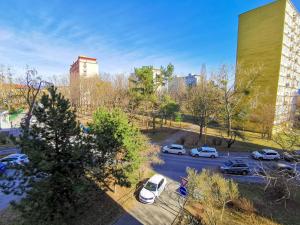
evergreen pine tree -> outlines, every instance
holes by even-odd
[[[22,176],[23,180],[19,182],[18,186],[19,190],[25,191],[25,197],[18,203],[13,204],[20,211],[25,224],[35,225],[44,224],[58,225],[70,224],[70,220],[77,212],[78,208],[83,202],[82,196],[87,185],[84,169],[86,154],[79,128],[74,111],[71,109],[69,101],[64,98],[54,87],[49,87],[48,93],[44,93],[41,99],[36,105],[33,111],[33,116],[36,117],[37,123],[31,126],[29,130],[29,135],[21,137],[21,147],[23,152],[28,155],[30,162],[23,170]]]

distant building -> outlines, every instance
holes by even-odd
[[[168,90],[168,81],[163,79],[162,84],[158,85],[156,91],[157,93],[161,93],[169,91]],[[161,74],[161,70],[159,69],[153,68],[152,73],[153,71],[153,83],[156,84],[157,84],[159,79],[160,79]],[[131,75],[129,77],[129,86],[132,87],[133,83],[132,81],[137,79],[136,75],[134,74],[136,73],[131,73]]]
[[[290,0],[279,0],[239,15],[239,19],[237,61],[242,70],[250,69],[258,65],[262,66],[259,77],[255,80],[253,84],[256,90],[260,94],[252,95],[248,97],[252,104],[252,115],[258,114],[262,106],[269,104],[270,108],[267,113],[271,116],[273,122],[272,126],[273,132],[277,126],[286,125],[288,126],[290,121],[292,121],[295,113],[300,77],[300,17],[298,12]],[[257,122],[254,118],[245,128],[249,130],[257,130]],[[242,82],[246,75],[243,73],[236,73],[236,83]]]
[[[184,77],[187,88],[188,87],[196,86],[200,81],[201,79],[201,75],[193,74],[188,74],[188,75]]]
[[[174,76],[168,83],[168,90],[171,91],[177,91],[182,85],[183,83],[184,87],[186,86],[185,77]]]
[[[164,80],[163,79],[162,84],[158,85],[158,86],[156,91],[160,93],[167,92],[168,90],[168,80]],[[155,84],[161,75],[161,70],[159,69],[154,68],[153,71],[153,80]]]
[[[89,91],[87,87],[82,84],[90,79],[98,79],[99,77],[99,68],[96,57],[94,58],[83,56],[79,56],[77,60],[71,65],[70,70],[70,88],[71,100],[74,105],[76,105],[81,104],[84,100],[85,104],[89,102]]]

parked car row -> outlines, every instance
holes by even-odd
[[[191,156],[196,157],[202,157],[215,158],[219,156],[217,151],[215,148],[211,147],[201,147],[197,148],[191,149],[190,154]],[[167,153],[182,155],[186,154],[186,152],[185,148],[181,145],[176,144],[172,144],[170,145],[165,146],[162,148],[162,152]]]
[[[263,149],[256,151],[252,152],[251,156],[253,159],[260,160],[277,160],[284,159],[291,162],[296,162],[300,161],[300,152],[284,152],[282,156],[276,151],[271,149]],[[204,147],[194,148],[190,150],[190,155],[194,157],[200,157],[215,158],[219,157],[218,151],[214,148],[213,147],[203,146]],[[171,144],[163,147],[162,150],[163,153],[169,153],[173,154],[182,155],[187,154],[187,150],[185,149],[183,145],[175,144]]]

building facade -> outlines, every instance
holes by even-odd
[[[239,16],[238,46],[237,53],[237,64],[243,71],[256,67],[261,67],[259,75],[253,84],[255,91],[248,98],[251,103],[251,113],[253,116],[245,128],[249,130],[259,131],[257,124],[261,119],[262,111],[264,107],[268,106],[267,112],[270,117],[271,124],[273,131],[284,125],[289,126],[295,114],[300,78],[300,18],[299,13],[290,0],[278,0],[269,4],[244,13]],[[236,83],[242,82],[247,73],[242,73],[236,72]]]
[[[188,75],[184,77],[185,81],[187,87],[190,87],[195,86],[200,82],[201,76],[196,74],[188,74]]]
[[[96,58],[94,58],[83,56],[79,56],[77,60],[71,65],[70,70],[70,90],[71,100],[73,105],[78,105],[83,103],[88,104],[90,100],[89,96],[88,83],[89,81],[93,82],[94,79],[99,79],[99,68],[98,63]]]

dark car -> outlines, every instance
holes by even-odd
[[[269,166],[260,167],[256,169],[258,173],[264,176],[266,176],[266,174],[273,175],[275,174],[282,175],[290,177],[294,177],[296,175],[296,171],[294,167],[290,165],[282,163],[275,163],[277,164],[267,165]]]
[[[225,162],[223,166],[220,167],[221,172],[225,173],[236,174],[246,175],[250,173],[250,170],[249,165],[242,160],[230,160],[226,162]]]
[[[300,153],[298,152],[284,152],[283,155],[283,159],[290,162],[299,162],[300,160]]]
[[[4,173],[6,170],[6,165],[5,164],[0,162],[0,175]]]

